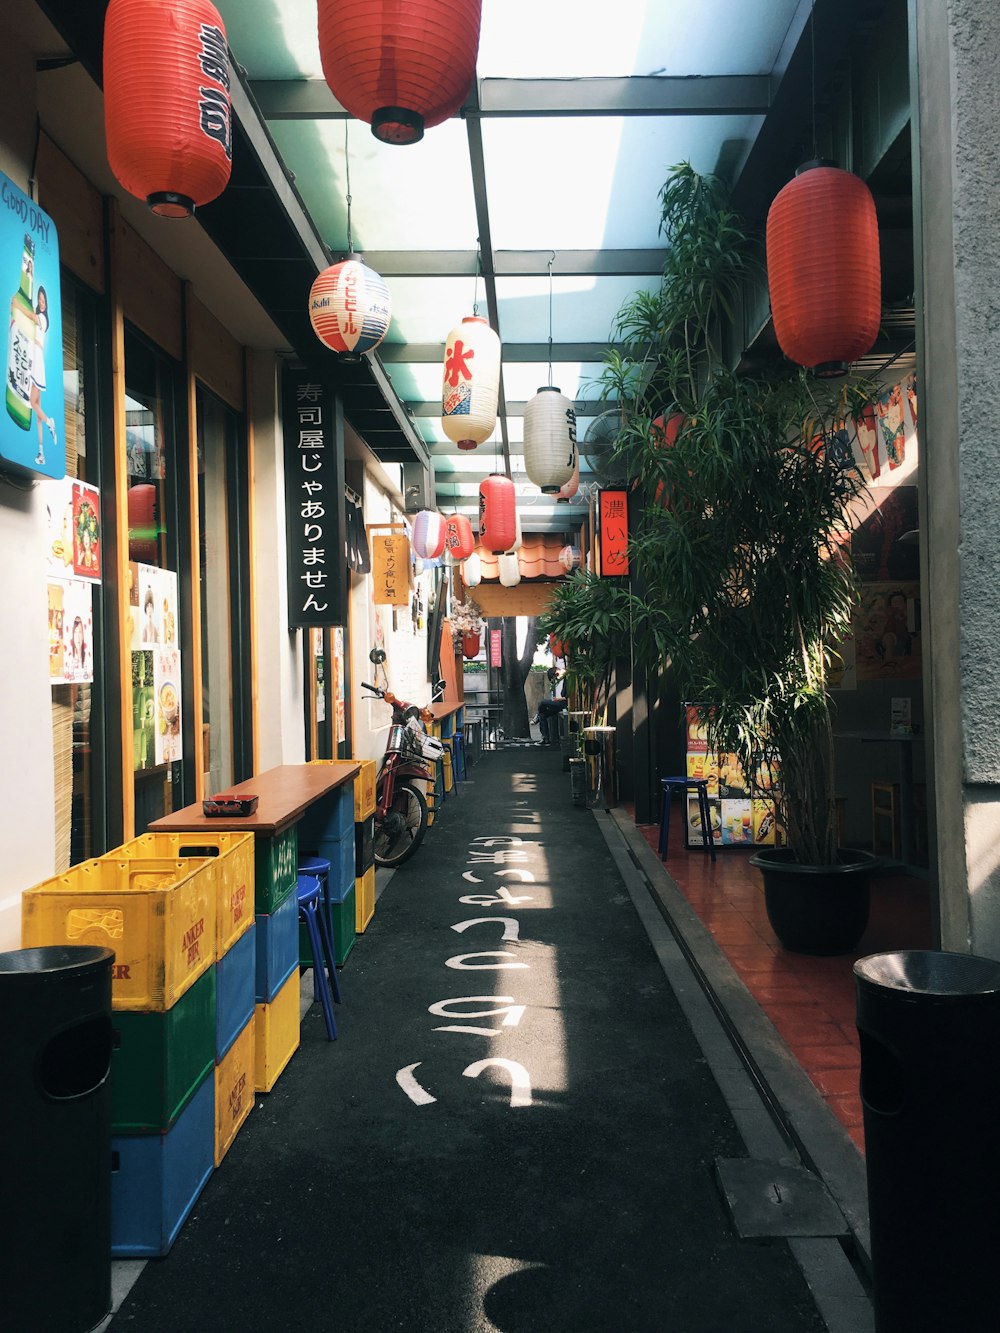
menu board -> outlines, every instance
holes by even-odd
[[[783,843],[782,830],[777,826],[774,802],[761,794],[752,798],[749,784],[737,756],[709,749],[708,730],[703,708],[689,704],[685,706],[686,752],[687,777],[706,780],[713,839],[717,846],[774,846]],[[688,847],[702,847],[702,824],[697,797],[692,791],[687,797],[686,816],[686,834]],[[760,772],[757,783],[758,792],[769,787],[774,776]]]

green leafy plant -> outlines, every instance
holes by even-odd
[[[755,239],[729,209],[723,184],[684,165],[673,169],[660,195],[668,255],[659,292],[637,294],[620,312],[615,333],[622,347],[607,357],[601,381],[605,397],[617,399],[624,421],[618,444],[640,503],[630,546],[633,587],[614,589],[608,615],[629,620],[637,653],[650,664],[671,665],[682,697],[702,705],[712,747],[737,754],[754,794],[772,796],[772,779],[778,778],[778,818],[797,861],[823,865],[836,863],[832,726],[828,676],[835,645],[847,635],[858,591],[847,540],[864,486],[843,435],[873,391],[864,384],[818,380],[779,361],[765,373],[739,375],[722,359],[720,334],[725,321],[733,318],[737,293],[759,264]]]
[[[567,674],[567,692],[590,717],[594,725],[605,720],[614,661],[629,637],[629,607],[616,585],[585,570],[578,570],[557,583],[552,597],[539,623],[540,630],[568,643]]]

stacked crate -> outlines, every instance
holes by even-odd
[[[345,783],[314,803],[306,813],[300,825],[300,843],[303,853],[324,858],[330,862],[325,898],[325,906],[330,924],[336,964],[343,965],[353,947],[356,933],[354,813],[353,784]]]
[[[299,978],[297,885],[298,871],[298,827],[294,825],[284,831],[270,836],[257,835],[255,846],[255,960],[254,1085],[257,1091],[269,1092],[299,1046]]]
[[[25,947],[64,944],[91,944],[113,948],[112,991],[113,1024],[112,1083],[112,1253],[118,1256],[166,1255],[215,1165],[215,1081],[217,910],[220,857],[144,856],[142,852],[163,849],[130,845],[104,857],[88,861],[25,892],[22,898],[22,939]]]
[[[355,850],[355,927],[357,933],[363,933],[367,928],[374,914],[375,902],[374,821],[376,806],[376,788],[377,766],[376,761],[362,761],[361,771],[355,779],[354,788]]]

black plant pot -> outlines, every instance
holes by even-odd
[[[861,940],[868,925],[870,897],[870,874],[880,863],[880,858],[870,853],[851,849],[839,849],[839,862],[831,867],[797,863],[790,848],[761,848],[750,857],[750,864],[761,870],[764,881],[766,910],[772,929],[783,947],[794,952],[812,955],[835,955],[851,952]]]

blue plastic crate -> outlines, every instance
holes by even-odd
[[[170,1129],[162,1133],[112,1136],[111,1225],[111,1253],[117,1257],[166,1256],[213,1170],[215,1146],[215,1070],[208,1074],[189,1103]]]
[[[374,814],[361,821],[356,821],[354,826],[355,832],[355,877],[361,877],[374,863]]]
[[[353,838],[354,811],[353,784],[348,782],[312,804],[305,813],[298,826],[298,841],[299,851],[304,854],[312,853],[325,854],[318,845],[321,841],[339,841],[346,836]]]
[[[255,999],[257,1003],[269,1003],[298,965],[298,910],[297,895],[293,892],[270,915],[258,914],[256,918],[255,979]]]
[[[254,1013],[256,998],[256,921],[216,963],[216,1018],[215,1061],[220,1062]]]
[[[351,835],[334,844],[327,847],[327,853],[331,862],[331,868],[329,874],[329,900],[331,904],[343,902],[350,890],[354,888],[355,872],[355,847],[352,824]]]

